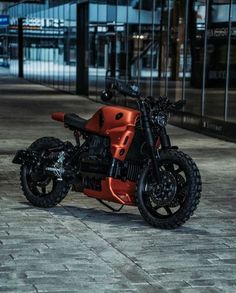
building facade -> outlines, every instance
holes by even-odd
[[[10,22],[7,33],[10,70],[13,74],[75,94],[84,94],[95,100],[99,100],[100,92],[104,89],[105,79],[108,75],[128,81],[132,80],[139,84],[144,94],[153,96],[168,95],[172,100],[185,99],[187,103],[184,109],[173,116],[172,122],[178,125],[208,133],[218,136],[236,140],[236,1],[230,0],[122,0],[93,0],[87,1],[40,0],[36,1],[21,1],[9,4],[5,14],[10,14]],[[117,96],[113,100],[118,103],[129,104],[130,100]]]

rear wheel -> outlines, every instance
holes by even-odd
[[[161,177],[161,183],[157,185],[154,174],[151,166],[147,166],[141,175],[137,186],[136,201],[140,212],[144,219],[150,224],[155,227],[167,229],[177,228],[186,222],[191,216],[199,203],[201,190],[201,180],[199,171],[193,160],[187,155],[182,152],[175,150],[169,150],[161,152],[159,164]]]
[[[37,163],[30,165],[31,164],[22,165],[21,168],[20,179],[23,192],[28,201],[35,206],[47,208],[54,206],[62,201],[67,194],[70,188],[70,185],[61,179],[56,176],[52,173],[46,172],[46,167],[53,167],[47,164],[43,158],[43,157],[46,152],[50,156],[48,149],[57,147],[63,144],[61,140],[51,137],[44,137],[39,139],[32,143],[28,149],[37,152],[41,158]],[[53,152],[52,155],[53,158]]]

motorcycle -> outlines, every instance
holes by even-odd
[[[106,102],[111,100],[115,91],[136,100],[139,109],[108,105],[103,106],[88,120],[82,118],[74,113],[52,112],[52,119],[64,123],[65,127],[74,132],[75,145],[68,141],[64,142],[57,138],[51,137],[43,137],[36,140],[25,150],[18,150],[12,162],[21,165],[20,174],[20,180],[23,192],[28,201],[35,206],[45,208],[53,207],[63,200],[71,188],[75,191],[80,192],[99,201],[107,207],[114,211],[118,211],[125,205],[137,206],[144,219],[151,225],[158,228],[169,229],[177,228],[186,222],[192,215],[200,201],[201,189],[201,177],[197,166],[190,156],[178,150],[178,146],[172,146],[166,128],[170,111],[183,108],[185,102],[181,100],[173,104],[166,96],[156,99],[141,95],[138,86],[108,77],[106,83],[106,89],[101,95],[102,100]],[[114,209],[108,202],[118,203],[122,206],[118,209]]]

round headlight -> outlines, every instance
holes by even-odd
[[[162,127],[165,127],[167,124],[168,117],[167,116],[164,112],[159,112],[156,118],[157,122],[158,125]]]

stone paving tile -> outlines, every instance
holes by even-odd
[[[17,285],[13,284],[15,285],[5,286],[7,285],[1,286],[0,287],[0,292],[7,293],[7,292],[16,293],[14,292],[21,293],[37,293],[37,289],[34,287],[30,285]]]
[[[205,286],[204,288],[200,287],[190,288],[172,289],[168,290],[168,292],[179,293],[210,293],[232,293],[235,291],[228,291],[222,290],[218,288],[214,287],[209,287]]]
[[[66,139],[72,139],[72,134],[63,129],[61,124],[50,121],[50,112],[64,109],[69,112],[81,109],[83,117],[88,117],[100,106],[85,99],[60,93],[48,88],[11,77],[4,77],[4,83],[0,76],[1,105],[0,110],[0,259],[0,292],[25,293],[32,292],[36,293],[41,292],[120,293],[124,292],[153,293],[162,292],[201,293],[236,292],[236,184],[235,180],[236,168],[236,145],[170,126],[169,131],[174,144],[178,145],[195,159],[201,171],[203,186],[202,200],[194,217],[182,227],[173,231],[158,230],[151,227],[143,221],[136,207],[126,207],[118,214],[111,213],[93,199],[71,192],[59,206],[49,209],[38,209],[28,204],[19,187],[19,168],[11,163],[14,152],[19,148],[26,148],[36,137],[53,135]],[[6,94],[9,84],[18,91],[20,95]]]

